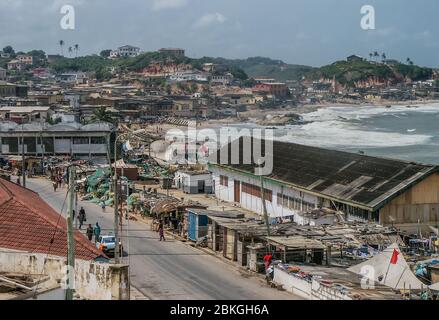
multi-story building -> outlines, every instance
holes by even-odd
[[[23,146],[25,155],[31,156],[52,155],[69,155],[81,159],[106,159],[108,155],[108,147],[111,133],[113,129],[112,125],[108,123],[95,123],[86,125],[82,125],[78,123],[61,123],[54,125],[50,125],[46,123],[37,123],[19,124],[9,121],[4,121],[0,123],[0,154],[7,155],[20,155],[23,151]]]
[[[227,74],[217,75],[213,75],[211,78],[210,83],[214,85],[216,84],[223,85],[229,85],[233,80],[233,75],[230,73],[225,73]]]
[[[28,93],[28,87],[23,85],[18,85],[5,82],[0,82],[0,97],[20,97],[22,98],[27,97]]]
[[[4,106],[0,108],[0,120],[6,120],[14,122],[20,124],[34,122],[39,122],[44,123],[52,112],[50,107],[46,106]]]
[[[29,55],[19,55],[15,58],[19,61],[27,65],[32,65],[33,63],[33,57]]]
[[[160,51],[158,52],[165,54],[173,56],[177,58],[181,58],[185,57],[185,50],[180,48],[163,48],[158,50]]]
[[[0,81],[5,81],[6,79],[6,70],[0,67]]]
[[[284,83],[272,82],[268,82],[270,83],[262,83],[258,84],[253,88],[253,92],[256,93],[264,93],[268,94],[273,95],[277,98],[282,98],[287,96],[289,92],[289,90],[286,84]]]
[[[110,52],[110,58],[120,58],[135,57],[139,55],[140,53],[140,48],[128,45],[127,45],[120,47]]]
[[[8,70],[14,70],[21,71],[25,69],[26,64],[18,60],[14,59],[7,63]]]

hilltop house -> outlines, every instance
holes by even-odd
[[[33,56],[29,55],[19,55],[15,58],[19,61],[25,64],[26,65],[32,65],[33,63]]]
[[[25,69],[26,64],[18,60],[14,59],[7,63],[8,70],[14,70],[21,71]]]
[[[185,50],[180,48],[163,48],[159,49],[159,52],[165,54],[173,56],[177,58],[181,58],[185,57]]]
[[[120,47],[115,50],[111,51],[109,57],[114,59],[115,58],[120,58],[135,57],[139,55],[140,53],[140,48],[128,45],[126,45],[121,47]]]

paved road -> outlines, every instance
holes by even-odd
[[[299,298],[289,293],[276,290],[268,287],[260,278],[241,273],[238,268],[217,258],[178,241],[169,239],[165,242],[159,242],[157,233],[150,231],[150,226],[140,222],[129,221],[129,225],[124,224],[123,241],[124,249],[130,253],[124,260],[130,265],[131,283],[146,296],[152,299],[229,300],[227,299],[242,300],[286,299],[291,300]],[[56,210],[60,212],[66,197],[66,188],[54,192],[50,182],[45,179],[28,179],[27,187],[35,191]],[[93,224],[98,221],[104,233],[112,230],[112,208],[108,208],[105,213],[96,205],[86,202],[78,201],[78,209],[83,206],[87,214],[87,223]],[[66,210],[64,205],[63,216]]]

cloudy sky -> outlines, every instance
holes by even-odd
[[[384,51],[388,57],[404,60],[409,56],[416,64],[439,67],[439,38],[437,34],[439,27],[439,1],[433,0],[219,0],[0,0],[0,47],[11,45],[17,50],[43,49],[48,53],[59,53],[58,41],[62,39],[69,45],[79,44],[81,54],[97,53],[101,50],[127,44],[139,46],[144,50],[155,50],[162,47],[181,47],[187,49],[187,55],[192,57],[215,56],[238,58],[253,56],[265,56],[293,63],[317,66],[329,63],[353,53],[367,56],[370,51]],[[371,5],[375,7],[376,30],[366,30],[361,29],[361,8],[365,5]],[[75,30],[63,30],[60,26],[61,15],[60,10],[63,5],[75,6]]]

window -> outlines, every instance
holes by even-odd
[[[106,144],[106,140],[105,137],[91,137],[91,144]]]
[[[228,177],[226,176],[220,175],[220,185],[228,187]]]
[[[89,138],[87,137],[82,137],[80,138],[73,138],[73,143],[74,145],[87,144],[88,146],[89,142]]]

